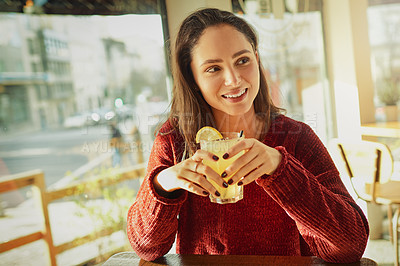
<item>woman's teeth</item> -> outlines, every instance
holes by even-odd
[[[228,98],[237,98],[241,96],[245,93],[247,89],[243,89],[243,90],[238,93],[239,94],[229,95],[223,95],[223,97]]]

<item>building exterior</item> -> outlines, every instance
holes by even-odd
[[[127,98],[134,99],[132,88],[132,71],[135,57],[127,51],[124,42],[115,40],[109,37],[107,31],[102,30],[104,26],[102,21],[96,17],[36,16],[29,16],[21,14],[0,14],[0,34],[5,37],[0,41],[0,128],[4,131],[27,130],[36,130],[62,127],[66,118],[77,113],[88,113],[101,108],[113,109],[115,98]]]

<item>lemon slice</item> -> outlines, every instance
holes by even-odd
[[[222,139],[223,137],[221,133],[216,129],[212,127],[208,126],[204,126],[206,127],[203,127],[197,132],[196,137],[196,143],[200,143],[200,140],[213,140]]]

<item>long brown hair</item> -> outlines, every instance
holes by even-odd
[[[210,106],[204,99],[196,83],[190,66],[192,59],[192,51],[198,42],[205,29],[209,27],[224,24],[232,26],[244,35],[253,47],[254,51],[258,51],[258,39],[255,30],[243,19],[229,12],[211,8],[205,8],[197,11],[188,16],[181,24],[176,40],[175,45],[172,69],[174,81],[173,94],[170,113],[169,120],[173,127],[181,133],[185,141],[186,148],[191,155],[196,151],[195,137],[198,130],[204,126],[211,126],[216,127],[215,121]],[[259,62],[260,82],[260,89],[254,101],[255,114],[264,121],[263,134],[269,128],[270,122],[273,116],[279,113],[281,109],[274,105],[270,96],[268,86],[263,71],[261,62]]]

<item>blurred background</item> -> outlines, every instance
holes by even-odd
[[[51,201],[41,196],[47,207],[54,246],[95,233],[94,241],[67,250],[59,248],[56,256],[58,265],[96,264],[116,250],[130,250],[127,245],[124,225],[127,208],[133,202],[143,174],[133,174],[125,180],[103,184],[98,180],[118,179],[122,173],[136,173],[134,169],[144,170],[157,127],[168,115],[172,86],[169,57],[174,37],[181,21],[191,12],[202,7],[215,7],[232,11],[252,24],[259,34],[260,44],[259,50],[274,102],[287,110],[287,115],[310,125],[326,145],[334,138],[359,139],[378,141],[390,147],[394,160],[395,171],[399,172],[400,150],[399,102],[400,96],[400,1],[392,0],[221,0],[214,1],[174,0],[145,0],[97,1],[75,0],[63,1],[41,0],[29,1],[1,0],[0,5],[0,181],[14,179],[20,174],[30,176],[32,170],[38,169],[43,173],[45,185],[41,192],[58,192],[72,185],[76,188],[75,195],[66,194]],[[42,208],[36,201],[35,184],[10,190],[0,190],[0,243],[40,230],[44,227]],[[370,219],[371,227],[371,239],[366,254],[383,265],[393,265],[393,251],[387,227],[386,209],[381,206],[372,206],[358,201]],[[49,254],[48,242],[39,240],[17,248],[1,250],[0,265],[47,265]],[[113,233],[106,236],[99,233],[105,225],[111,226]]]

